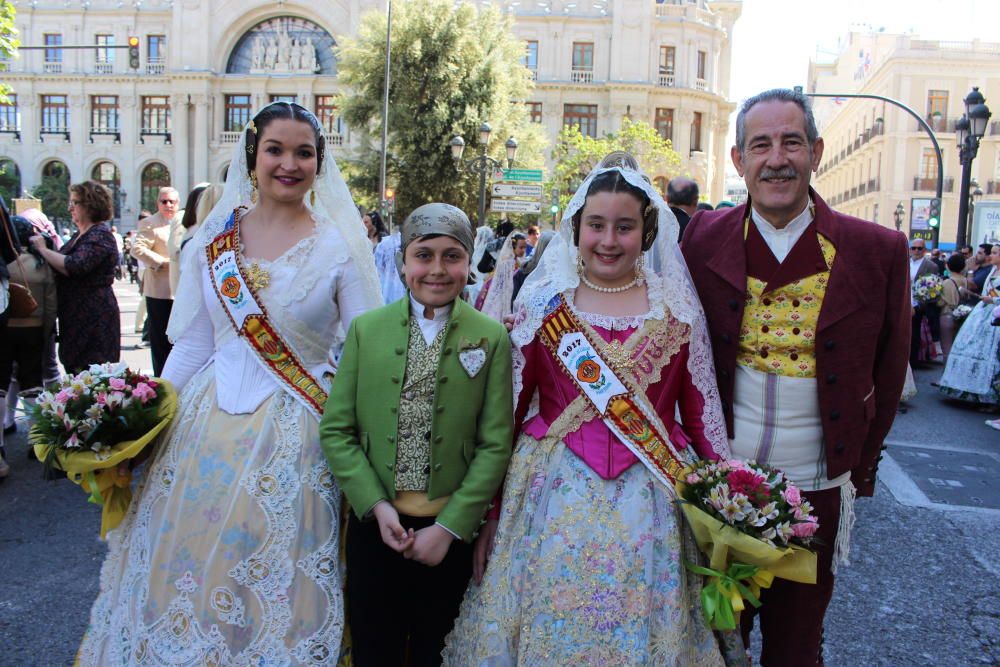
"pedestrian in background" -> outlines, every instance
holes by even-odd
[[[940,321],[941,347],[946,361],[955,339],[959,326],[953,318],[953,310],[965,300],[967,292],[967,278],[962,274],[966,260],[962,253],[953,253],[947,260],[946,265],[949,274],[943,283],[940,307],[941,308]]]
[[[67,372],[76,373],[94,364],[119,361],[120,355],[120,314],[113,287],[118,255],[116,243],[106,222],[113,216],[112,195],[107,187],[92,180],[70,186],[69,207],[72,220],[79,231],[58,251],[49,249],[42,235],[31,236],[31,242],[57,274],[58,316],[60,330],[59,357]]]
[[[678,221],[679,227],[680,240],[690,219],[698,211],[699,188],[697,183],[692,179],[683,177],[676,177],[669,182],[667,187],[666,198],[668,204]]]
[[[377,211],[373,210],[363,215],[362,220],[366,230],[367,237],[372,246],[373,253],[382,240],[389,234],[385,224]]]
[[[170,261],[168,266],[171,296],[175,294],[179,280],[181,268],[180,263],[180,253],[183,240],[188,229],[195,226],[198,202],[205,191],[212,184],[205,182],[197,185],[192,189],[187,198],[184,209],[171,220],[167,246]]]
[[[18,256],[6,265],[11,282],[26,286],[37,305],[32,312],[16,317],[12,313],[5,328],[0,329],[0,415],[6,425],[8,416],[13,424],[13,416],[6,413],[17,405],[17,393],[11,407],[7,390],[11,386],[18,388],[24,397],[36,395],[42,389],[45,377],[46,344],[54,328],[57,314],[56,284],[52,270],[40,253],[29,241],[36,231],[29,221],[17,215],[13,220],[14,236],[8,239],[5,232],[0,232],[0,243],[11,243]],[[6,453],[4,447],[5,428],[0,437],[0,479],[7,475]]]
[[[170,254],[168,245],[171,227],[175,219],[179,222],[184,212],[179,210],[179,195],[176,189],[169,187],[160,188],[157,198],[157,213],[140,222],[137,236],[132,249],[132,255],[145,265],[142,278],[142,294],[145,301],[149,326],[148,330],[153,372],[157,377],[161,372],[172,347],[166,333],[173,302],[173,295],[170,276]]]

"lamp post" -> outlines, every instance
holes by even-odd
[[[961,247],[967,244],[969,207],[970,202],[971,166],[977,155],[981,139],[984,135],[991,113],[978,87],[974,87],[964,100],[966,111],[956,124],[956,135],[960,162],[962,166],[962,179],[960,188],[958,224],[956,238],[956,246]]]
[[[478,226],[486,225],[486,180],[487,174],[503,168],[502,162],[487,155],[489,139],[493,129],[485,121],[478,130],[481,154],[464,162],[462,158],[465,146],[465,140],[459,135],[455,136],[449,143],[452,157],[454,161],[457,173],[469,172],[479,174],[479,182]],[[517,140],[513,137],[509,137],[505,144],[508,169],[512,167],[518,146]]]
[[[905,215],[905,210],[902,202],[899,202],[894,212],[895,229],[900,232],[903,219]]]

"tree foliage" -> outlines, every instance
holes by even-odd
[[[43,174],[41,182],[33,188],[31,192],[32,196],[40,200],[42,209],[51,220],[64,222],[69,220],[68,203],[68,191],[70,183],[69,174],[62,165],[52,167],[50,172]]]
[[[15,25],[15,8],[9,0],[0,0],[0,57],[5,60],[15,57],[19,41],[17,37],[18,32]],[[0,104],[7,102],[12,90],[7,84],[0,82]]]
[[[559,193],[560,211],[564,210],[573,194],[592,169],[608,154],[617,150],[627,151],[636,157],[644,172],[652,179],[662,176],[668,180],[682,174],[682,163],[680,155],[674,150],[670,141],[663,139],[653,127],[642,121],[634,122],[625,117],[620,131],[597,138],[582,135],[576,126],[563,127],[551,154],[555,165],[553,176],[549,184],[549,198],[553,190]]]
[[[474,214],[478,200],[478,176],[468,174],[457,175],[448,145],[453,136],[461,135],[466,143],[465,159],[480,154],[478,127],[487,121],[493,129],[488,151],[491,156],[505,160],[504,142],[513,135],[519,143],[516,167],[541,167],[544,139],[539,125],[530,123],[524,105],[532,85],[527,69],[520,63],[526,47],[510,33],[510,20],[492,7],[478,9],[469,3],[456,6],[452,0],[409,0],[393,4],[387,160],[387,183],[396,190],[397,216],[429,201],[446,201]],[[363,17],[356,37],[343,40],[338,50],[338,78],[351,91],[341,97],[340,104],[345,121],[356,131],[364,134],[361,147],[345,166],[344,172],[355,196],[364,203],[377,203],[384,78],[386,15],[374,11]]]

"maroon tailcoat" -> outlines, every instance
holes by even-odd
[[[834,244],[836,254],[819,317],[815,339],[816,379],[828,474],[831,479],[849,471],[860,495],[872,496],[882,444],[894,420],[908,364],[911,307],[906,236],[875,224],[835,212],[810,188],[815,208],[815,230]],[[684,233],[682,249],[708,320],[719,390],[730,438],[734,429],[732,408],[739,335],[745,305],[747,262],[743,227],[748,205],[713,211],[700,211],[691,219]],[[816,273],[816,266],[811,266],[800,277]]]

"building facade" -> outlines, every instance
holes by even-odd
[[[234,143],[253,111],[273,100],[293,100],[313,110],[321,120],[334,156],[343,156],[356,141],[337,113],[336,98],[341,92],[333,46],[356,31],[363,12],[385,9],[385,0],[324,0],[319,3],[212,0],[66,0],[16,0],[16,22],[23,45],[41,46],[0,65],[15,95],[0,111],[0,178],[7,191],[29,191],[47,178],[73,182],[93,178],[113,188],[122,225],[129,229],[141,208],[154,209],[157,188],[170,183],[184,195],[195,182],[224,180]],[[593,137],[619,128],[623,117],[646,120],[672,141],[685,162],[685,168],[716,201],[723,195],[725,136],[732,106],[728,101],[731,32],[742,5],[739,1],[675,0],[608,0],[586,4],[557,0],[535,2],[504,0],[494,3],[514,16],[514,33],[527,43],[525,61],[537,82],[530,100],[532,119],[544,124],[551,143],[563,125],[574,124]],[[139,68],[132,68],[127,44],[131,36],[139,37]]]
[[[954,125],[964,112],[963,99],[976,85],[995,109],[1000,109],[1000,43],[934,41],[907,34],[849,33],[844,48],[832,63],[810,63],[808,92],[832,94],[874,94],[898,100],[916,112],[930,126],[942,151],[944,174],[939,246],[948,249],[955,246],[960,199],[964,195],[974,201],[982,199],[1000,199],[1000,122],[993,120],[988,126],[971,173],[975,182],[971,192],[961,193],[961,168]],[[937,159],[931,140],[915,118],[892,104],[870,99],[817,98],[814,105],[826,149],[814,184],[818,192],[840,211],[889,227],[896,227],[895,210],[902,203],[901,230],[911,234],[911,218],[915,218],[914,232],[927,233],[920,221],[926,217],[926,201],[936,195]]]

